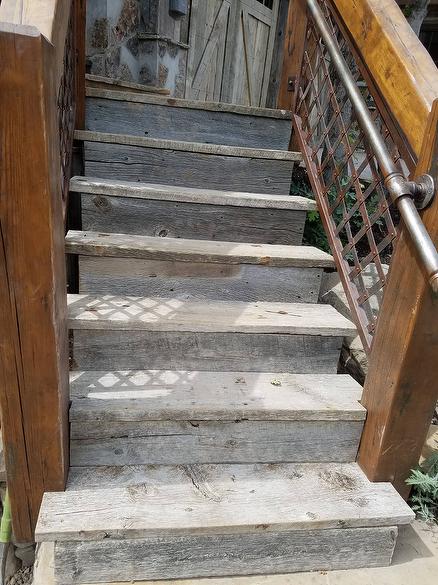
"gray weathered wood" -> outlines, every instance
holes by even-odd
[[[328,254],[310,246],[289,246],[213,241],[204,241],[175,238],[160,238],[119,233],[108,233],[70,230],[66,237],[66,252],[91,256],[130,258],[196,263],[243,264],[252,264],[276,267],[293,267],[334,268],[333,258]]]
[[[202,188],[189,188],[176,185],[160,184],[124,181],[117,179],[106,179],[77,176],[70,180],[70,191],[84,194],[103,195],[118,197],[140,199],[215,205],[220,206],[230,206],[260,208],[271,210],[275,209],[303,211],[317,210],[316,202],[310,199],[298,196],[241,192],[217,190]],[[263,215],[269,220],[269,212]]]
[[[397,527],[369,528],[276,532],[260,532],[248,535],[223,535],[185,536],[131,540],[111,540],[91,542],[58,542],[55,547],[55,573],[59,583],[70,585],[82,583],[152,579],[169,579],[259,574],[291,573],[303,571],[329,570],[385,566],[390,565],[397,536]]]
[[[179,421],[168,420],[123,422],[91,421],[73,421],[71,427],[71,466],[141,465],[145,464],[174,465],[213,463],[271,463],[294,462],[353,462],[356,457],[364,421],[265,421],[261,420],[209,421],[199,420],[198,415],[195,420]]]
[[[203,301],[192,301],[186,302],[176,299],[164,299],[157,297],[135,297],[107,295],[81,295],[69,294],[67,297],[69,326],[73,329],[167,331],[174,332],[209,332],[266,333],[276,333],[292,335],[327,336],[339,336],[350,335],[356,331],[355,326],[329,305],[294,303]]]
[[[364,421],[366,411],[359,403],[362,390],[360,385],[348,375],[295,375],[283,373],[264,373],[177,371],[166,371],[149,370],[145,371],[86,371],[70,373],[70,396],[72,400],[69,419],[73,422],[105,421],[190,420],[236,420],[341,421]]]
[[[165,99],[160,103],[141,103],[130,101],[120,101],[120,94],[113,99],[87,98],[86,129],[91,131],[127,134],[152,138],[157,138],[267,149],[288,149],[291,132],[291,122],[288,118],[280,119],[272,117],[253,116],[196,108],[184,107],[180,104],[174,108],[175,99]]]
[[[202,240],[214,240],[282,244],[301,244],[306,216],[304,211],[242,207],[193,203],[182,203],[170,201],[145,200],[129,198],[82,195],[82,222],[84,229],[129,233],[143,235],[194,238]]]
[[[98,75],[86,74],[86,95],[93,91],[102,92],[108,91],[113,94],[121,93],[131,95],[138,95],[138,93],[148,95],[148,93],[166,96],[170,94],[170,90],[165,88],[135,83],[113,78]],[[111,87],[111,91],[107,88]]]
[[[290,121],[292,117],[292,113],[288,110],[272,108],[263,108],[230,103],[194,100],[171,97],[164,97],[147,94],[149,93],[140,94],[129,91],[123,92],[115,91],[111,89],[88,87],[86,91],[87,98],[97,98],[144,104],[153,104],[174,108],[193,109],[214,113],[223,113],[234,114],[243,116],[271,118]],[[159,90],[164,93],[167,90]]]
[[[315,463],[292,464],[192,465],[184,466],[72,467],[67,492],[45,493],[36,532],[38,540],[93,540],[105,538],[144,538],[148,536],[164,536],[238,533],[247,535],[252,532],[266,533],[279,531],[388,526],[410,523],[414,517],[412,510],[389,483],[370,483],[357,464]]]
[[[73,368],[83,370],[102,370],[161,369],[217,371],[237,370],[251,372],[336,373],[343,337],[333,337],[274,334],[212,333],[185,333],[153,331],[94,331],[93,330],[74,331]]]
[[[165,181],[169,184],[200,188],[207,186],[212,189],[269,193],[287,194],[290,190],[291,178],[294,163],[289,160],[281,160],[232,156],[175,150],[101,142],[85,142],[85,173],[90,176],[131,181],[149,181],[157,183]]]
[[[297,302],[314,303],[318,301],[322,270],[315,268],[275,268],[266,266],[213,264],[147,260],[135,259],[79,256],[79,293],[169,297],[187,300],[206,300],[250,301]]]
[[[80,130],[75,130],[75,139],[87,142],[92,142],[114,144],[129,146],[134,146],[159,150],[166,150],[179,151],[187,153],[195,153],[218,156],[257,159],[275,161],[287,161],[291,163],[301,161],[302,157],[301,153],[292,151],[271,149],[254,148],[216,144],[206,144],[206,143],[164,139],[113,133],[84,131]]]

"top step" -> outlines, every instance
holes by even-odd
[[[291,113],[285,110],[259,108],[222,103],[172,98],[154,94],[114,91],[109,89],[87,88],[86,129],[91,131],[117,133],[185,141],[269,149],[288,150],[291,131]]]
[[[145,94],[149,93],[158,95],[169,96],[170,94],[170,90],[165,88],[161,88],[154,86],[146,85],[98,75],[87,74],[85,75],[86,83],[86,93],[91,89],[97,88],[110,89],[115,92],[119,91]]]

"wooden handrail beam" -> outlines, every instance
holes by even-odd
[[[396,2],[392,0],[332,0],[354,41],[389,108],[405,135],[414,153],[419,157],[429,117],[434,100],[438,98],[438,70],[429,54],[411,28]]]

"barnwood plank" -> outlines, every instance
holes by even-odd
[[[216,332],[204,333],[161,331],[107,330],[92,330],[90,323],[88,329],[74,331],[74,358],[72,364],[73,368],[82,370],[113,369],[115,365],[122,370],[141,369],[161,369],[219,371],[236,370],[258,372],[272,371],[298,373],[336,373],[343,336],[295,335],[276,333],[220,333]]]
[[[189,262],[150,260],[117,257],[79,256],[79,293],[167,297],[180,299],[241,301],[245,302],[258,301],[318,303],[323,271],[318,268],[283,268],[259,265],[243,264],[242,265],[199,262],[195,263]]]
[[[77,193],[103,195],[114,197],[135,198],[153,200],[163,200],[176,202],[199,203],[227,206],[250,207],[268,209],[278,209],[304,211],[316,210],[316,201],[299,196],[227,191],[204,188],[191,188],[174,185],[164,185],[141,182],[122,181],[115,179],[108,179],[84,177],[72,177],[70,184],[70,190]]]
[[[252,115],[241,115],[222,109],[215,110],[202,108],[193,108],[181,104],[175,107],[166,103],[174,100],[162,100],[157,103],[126,101],[115,99],[88,97],[87,102],[87,130],[144,136],[158,138],[257,148],[283,149],[287,150],[291,131],[290,119],[270,116]]]
[[[258,264],[275,267],[297,267],[334,268],[333,258],[328,254],[313,247],[307,246],[285,246],[213,241],[204,241],[174,238],[161,238],[124,234],[69,230],[66,237],[66,252],[92,256],[118,257],[185,262],[197,262],[231,264]]]
[[[152,104],[166,106],[170,108],[181,108],[199,110],[210,112],[220,112],[234,114],[238,114],[244,116],[253,116],[271,118],[285,120],[291,120],[292,115],[291,112],[285,109],[276,109],[248,106],[237,104],[221,102],[204,101],[151,95],[146,94],[142,95],[129,92],[116,92],[106,89],[98,89],[88,87],[86,93],[87,97],[122,101],[143,104]]]
[[[264,373],[176,371],[147,370],[122,372],[116,371],[70,372],[70,394],[72,401],[69,420],[80,422],[105,421],[189,420],[234,420],[239,419],[252,420],[323,421],[364,420],[366,412],[359,402],[362,390],[361,386],[348,375],[296,375],[284,373]]]
[[[94,468],[75,467],[71,470],[67,492],[45,494],[38,525],[37,540],[81,541],[100,540],[104,533],[106,538],[136,538],[210,534],[246,534],[260,531],[264,533],[297,530],[391,526],[410,523],[415,515],[389,483],[370,483],[355,463],[339,464],[334,463],[318,464],[305,463],[269,465],[257,464],[223,465],[94,467]],[[163,504],[174,503],[166,508],[169,513],[163,514]]]
[[[277,333],[290,335],[335,336],[351,335],[356,332],[356,326],[328,305],[298,303],[242,302],[210,301],[184,301],[176,299],[162,299],[158,297],[118,297],[111,295],[78,295],[68,294],[67,299],[69,311],[69,326],[76,330],[82,329],[131,331],[135,330],[151,331],[190,332]]]
[[[144,145],[135,146],[116,143],[92,142],[86,141],[84,145],[85,151],[85,175],[110,179],[159,183],[165,179],[168,184],[188,187],[216,189],[262,193],[277,193],[282,195],[289,194],[294,164],[293,160],[281,160],[269,158],[252,158],[247,151],[244,156],[229,156],[225,154],[213,154],[215,144],[209,153],[148,147]],[[252,149],[223,146],[219,146],[219,150],[231,148],[244,152]],[[212,145],[199,144],[207,149]],[[282,151],[271,151],[277,153],[283,157]],[[166,141],[160,141],[163,147]],[[169,141],[170,148],[173,141]],[[182,149],[184,144],[180,142]]]
[[[145,464],[172,465],[215,463],[270,463],[293,462],[351,462],[355,460],[363,425],[363,421],[276,421],[250,420],[204,421],[197,418],[190,420],[164,420],[127,422],[111,421],[73,422],[71,429],[71,462],[73,466],[141,465]]]
[[[420,154],[429,118],[434,100],[438,98],[438,70],[431,57],[410,26],[396,2],[388,0],[333,0],[335,5],[341,16],[379,89],[387,103],[394,118],[400,126],[418,158]]]
[[[137,580],[152,579],[169,579],[259,574],[292,573],[302,571],[320,571],[366,567],[376,567],[390,565],[397,536],[397,527],[343,529],[300,531],[257,533],[246,535],[222,535],[184,536],[121,541],[117,540],[90,542],[58,542],[55,547],[55,571],[60,583],[72,585],[104,579],[108,582],[125,580],[128,566],[130,578]]]
[[[120,79],[90,74],[86,74],[85,77],[87,95],[93,95],[93,91],[101,92],[105,92],[109,91],[114,94],[119,93],[130,95],[139,95],[151,93],[166,96],[170,94],[170,90],[165,88],[161,88],[154,86],[145,85],[126,81]]]
[[[199,142],[193,142],[155,138],[123,134],[77,130],[74,138],[88,142],[108,143],[129,146],[133,146],[164,150],[180,151],[190,153],[197,153],[230,157],[238,157],[256,159],[265,159],[275,161],[302,161],[302,153],[283,150],[254,148],[216,144],[207,144]]]
[[[359,454],[359,463],[372,481],[391,481],[402,495],[407,497],[410,489],[405,483],[411,469],[417,465],[438,397],[438,298],[433,294],[409,234],[402,228],[391,263],[391,267],[374,339],[364,391],[363,404],[369,410]],[[430,173],[438,181],[438,99],[433,106],[416,174]],[[438,200],[436,196],[432,203],[422,214],[422,219],[434,243],[438,248]]]
[[[5,457],[15,539],[19,542],[33,541],[33,532],[43,491],[63,489],[68,468],[68,363],[66,291],[63,212],[60,188],[59,127],[56,99],[56,60],[59,52],[33,27],[4,24],[0,24],[0,45],[1,65],[0,85],[1,149],[4,154],[0,168],[0,329],[0,400]]]

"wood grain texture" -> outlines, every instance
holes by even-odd
[[[374,339],[364,391],[364,404],[368,411],[368,418],[364,431],[359,458],[359,462],[370,478],[375,481],[392,481],[403,496],[408,496],[409,490],[405,483],[411,469],[417,465],[438,397],[438,326],[438,299],[434,296],[409,235],[403,227],[391,262],[391,267]],[[420,160],[416,171],[417,175],[427,172],[438,180],[438,131],[438,101],[436,101],[431,114]],[[438,198],[422,214],[423,221],[434,243],[438,247]]]
[[[289,0],[289,5],[286,28],[284,37],[283,58],[281,77],[277,101],[277,107],[289,109],[294,112],[297,98],[297,90],[299,86],[299,78],[301,71],[307,25],[307,8],[305,0]]]
[[[214,300],[252,302],[258,301],[318,303],[323,270],[314,268],[278,268],[248,265],[215,264],[133,259],[79,256],[79,293],[145,296],[154,296],[186,300]]]
[[[312,336],[275,334],[213,333],[202,333],[146,331],[101,331],[85,329],[74,333],[73,368],[82,370],[111,369],[118,368],[123,370],[140,369],[161,369],[217,371],[237,370],[253,372],[262,372],[271,371],[297,373],[336,373],[343,337]]]
[[[277,333],[290,335],[335,336],[352,335],[356,330],[354,325],[329,305],[293,303],[202,301],[183,301],[176,299],[162,299],[158,297],[118,297],[111,295],[78,295],[68,294],[67,299],[69,314],[69,326],[73,329],[142,331],[205,332],[267,333]]]
[[[66,290],[63,211],[60,190],[59,125],[56,98],[56,51],[35,28],[2,24],[0,28],[0,46],[1,64],[0,87],[1,149],[4,154],[0,172],[0,329],[0,400],[5,457],[11,503],[13,528],[16,542],[31,542],[43,491],[63,489],[68,468],[68,366]]]
[[[355,461],[363,424],[359,421],[248,421],[244,420],[224,421],[204,421],[197,419],[182,421],[165,420],[155,421],[114,422],[94,421],[88,423],[81,421],[73,422],[71,428],[71,462],[73,466],[109,466],[154,464],[159,465],[175,465],[217,463],[345,462]]]
[[[334,0],[334,4],[339,12],[379,89],[387,103],[394,117],[404,132],[415,154],[419,156],[426,130],[428,119],[434,100],[438,98],[438,70],[426,49],[411,28],[396,2],[387,0]]]
[[[75,57],[75,94],[74,98],[75,108],[75,129],[85,129],[86,107],[86,88],[85,84],[86,58],[86,0],[73,0],[74,17],[73,21],[74,31]]]
[[[258,159],[264,159],[274,161],[288,161],[292,162],[301,161],[302,157],[301,153],[282,150],[255,148],[217,144],[210,144],[199,142],[192,142],[180,140],[174,140],[114,133],[83,131],[79,130],[75,132],[75,139],[87,142],[92,142],[114,144],[129,146],[136,146],[160,150],[166,150],[231,157]]]
[[[67,492],[45,494],[38,525],[37,540],[93,540],[211,534],[246,534],[256,532],[264,533],[297,530],[391,526],[409,523],[415,518],[412,511],[389,483],[370,483],[355,463],[289,464],[194,465],[180,466],[72,467]],[[168,510],[163,514],[163,505]]]
[[[166,105],[166,101],[171,103],[175,100],[166,100],[156,103],[125,101],[115,99],[87,98],[87,130],[91,131],[127,134],[152,138],[157,138],[226,145],[268,149],[280,149],[287,150],[291,131],[291,120],[287,119],[254,115],[242,115],[222,110],[218,111],[178,106]]]
[[[335,263],[330,255],[311,246],[293,246],[267,245],[244,243],[212,241],[204,241],[176,238],[159,238],[148,236],[131,235],[122,233],[110,233],[70,230],[66,236],[66,252],[90,256],[132,258],[154,260],[164,260],[182,262],[232,264],[252,264],[276,267],[292,267],[333,268]]]
[[[183,536],[163,539],[116,540],[92,542],[69,542],[57,543],[55,549],[55,571],[60,583],[67,585],[102,580],[108,581],[132,579],[169,579],[260,574],[291,573],[303,571],[330,570],[390,565],[397,536],[397,527],[389,528],[376,528],[300,531],[256,533],[242,537],[238,535]]]
[[[339,420],[364,421],[366,412],[360,403],[362,388],[349,375],[297,375],[282,373],[203,372],[191,371],[148,370],[144,371],[120,371],[70,372],[70,395],[72,402],[69,421],[78,422],[104,421],[108,422],[119,421],[126,422],[156,420],[257,420],[318,421]]]
[[[108,197],[99,195],[91,196],[82,195],[82,224],[84,229],[132,234],[205,240],[233,241],[259,243],[300,245],[302,241],[306,213],[302,211],[255,208],[249,207],[236,207],[232,205],[212,205],[208,203],[182,203],[175,201],[146,200],[118,197]]]
[[[104,179],[78,176],[72,178],[70,184],[70,191],[84,194],[103,195],[111,197],[118,197],[140,199],[215,205],[220,206],[229,206],[302,211],[317,210],[316,201],[298,196],[230,191],[218,190],[203,188],[188,188],[177,185],[164,185],[148,183],[124,181],[117,179]],[[265,218],[269,219],[269,214],[265,214]]]
[[[289,193],[294,161],[220,155],[183,151],[159,149],[113,143],[93,142],[85,142],[85,173],[90,176],[111,179],[160,183],[165,179],[168,184],[188,187],[218,189],[259,193],[270,193],[282,195]]]
[[[101,89],[87,88],[87,97],[92,98],[108,99],[141,104],[152,104],[166,106],[170,108],[178,108],[198,110],[214,113],[223,113],[234,114],[242,116],[253,116],[285,120],[290,120],[292,115],[290,111],[283,109],[264,108],[248,106],[233,103],[217,102],[197,100],[183,99],[172,97],[162,97],[148,94],[140,95],[130,91],[124,93]],[[91,76],[86,76],[87,80]]]
[[[85,76],[87,96],[93,95],[96,91],[99,95],[104,92],[109,92],[112,94],[119,93],[131,95],[144,94],[156,94],[166,96],[170,94],[170,90],[165,88],[161,88],[153,86],[135,83],[119,79],[110,78],[98,75],[86,74]]]

